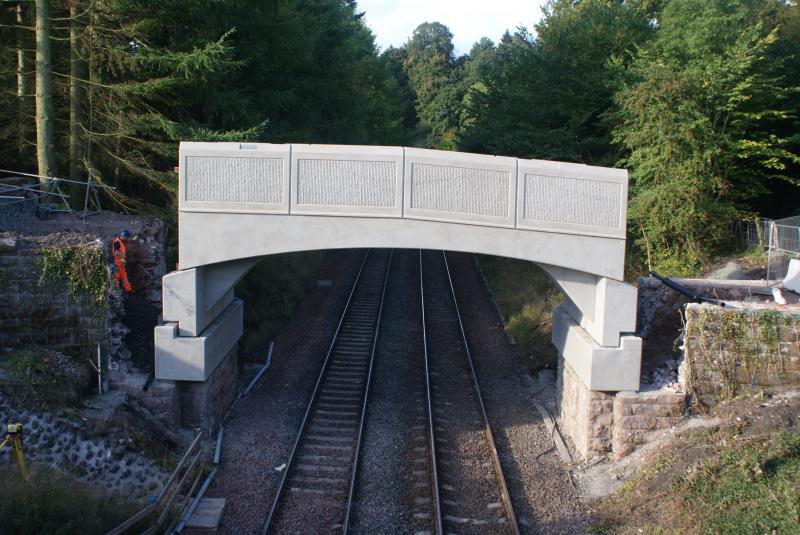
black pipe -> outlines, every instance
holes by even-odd
[[[154,373],[150,374],[142,389],[143,391],[147,392],[149,388],[153,382],[155,378]]]
[[[650,275],[660,280],[663,284],[689,298],[695,302],[700,303],[709,303],[724,307],[726,306],[725,302],[718,299],[706,297],[696,293],[690,290],[686,287],[666,277],[664,277],[650,270]]]

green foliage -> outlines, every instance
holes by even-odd
[[[85,294],[90,300],[99,314],[104,312],[107,306],[108,271],[105,262],[104,253],[100,247],[93,245],[64,247],[42,247],[41,252],[41,272],[40,283],[65,284],[71,295],[76,298]]]
[[[613,163],[615,155],[610,145],[609,128],[602,116],[612,107],[613,81],[617,74],[615,64],[626,65],[636,46],[653,34],[651,2],[630,2],[599,0],[583,1],[559,0],[548,3],[544,18],[536,26],[536,35],[522,29],[513,35],[506,35],[497,48],[491,65],[478,84],[472,84],[465,103],[465,121],[458,145],[465,150],[530,158],[551,159],[601,165]]]
[[[787,86],[781,74],[785,58],[769,54],[779,35],[777,28],[777,3],[759,0],[722,1],[680,0],[669,2],[659,19],[660,27],[654,39],[642,49],[630,68],[622,74],[623,85],[614,97],[619,110],[609,116],[617,123],[613,137],[628,153],[620,163],[631,170],[633,197],[628,210],[632,231],[653,269],[669,272],[677,264],[694,268],[704,261],[726,240],[730,222],[747,214],[744,202],[765,191],[765,183],[779,178],[791,180],[784,171],[800,161],[776,126],[793,113],[786,106],[788,95],[798,88]]]
[[[10,395],[26,403],[32,403],[46,407],[62,408],[77,405],[88,384],[90,375],[87,365],[77,363],[70,357],[61,353],[39,349],[30,349],[13,352],[2,366],[11,381]]]
[[[487,281],[499,308],[505,319],[508,333],[521,345],[533,343],[538,346],[534,352],[536,361],[528,363],[532,371],[545,367],[556,367],[556,355],[549,343],[549,338],[552,320],[552,309],[562,301],[562,294],[550,277],[538,266],[530,262],[506,258],[480,255],[479,266]]]
[[[438,21],[419,24],[405,45],[378,53],[373,36],[353,0],[193,0],[185,3],[144,0],[76,0],[81,35],[78,52],[87,62],[82,128],[86,149],[81,162],[100,180],[118,186],[112,197],[125,209],[175,211],[177,143],[183,140],[288,142],[407,145],[622,167],[630,169],[630,268],[641,273],[645,266],[673,275],[693,273],[721,248],[732,220],[761,211],[765,217],[782,217],[795,208],[800,172],[800,5],[780,0],[549,0],[540,23],[505,34],[498,43],[481,38],[464,57],[455,56],[451,31]],[[0,99],[0,156],[10,168],[29,169],[33,147],[32,96]],[[69,52],[65,24],[56,23],[53,36],[55,128],[59,154],[67,155]],[[32,32],[24,29],[0,33],[0,91],[9,96],[17,93],[16,51],[32,49]],[[0,10],[0,24],[15,28],[15,1]],[[53,17],[64,21],[66,3],[53,3]],[[31,3],[22,3],[23,18],[31,20]]]
[[[79,49],[88,66],[82,130],[87,151],[80,165],[91,168],[95,178],[118,187],[111,195],[122,207],[140,210],[143,203],[174,209],[177,181],[174,171],[180,141],[242,141],[374,144],[404,143],[402,96],[385,60],[379,58],[373,36],[350,0],[273,0],[158,2],[151,0],[76,0],[81,35]],[[5,124],[7,117],[16,121],[15,100],[1,99],[0,110],[10,111],[0,119],[0,149],[9,168],[26,167],[22,151],[16,151],[17,122]],[[0,89],[11,96],[16,91],[14,31],[0,34]],[[65,99],[67,78],[56,75],[55,123],[61,143],[67,143],[68,103]],[[57,23],[54,38],[54,69],[59,75],[69,71],[69,50]],[[0,10],[0,23],[13,23],[13,2]],[[64,3],[53,5],[53,17],[66,17]]]
[[[238,297],[244,300],[245,306],[244,335],[242,339],[240,353],[244,358],[262,361],[269,342],[292,317],[309,288],[313,278],[320,266],[324,255],[321,251],[272,255],[261,260],[235,288]]]
[[[0,487],[0,532],[21,535],[38,535],[45,532],[54,535],[70,535],[78,533],[88,535],[105,533],[135,511],[135,505],[121,500],[99,495],[90,485],[78,482],[70,477],[36,467],[29,482],[22,482],[16,474],[3,474],[3,483]]]
[[[453,52],[452,34],[446,26],[437,22],[430,23],[426,22],[417,27],[406,45],[403,67],[416,97],[416,110],[421,126],[428,134],[422,144],[428,148],[455,149],[455,133],[459,119],[459,106],[465,90],[460,81],[460,69]]]

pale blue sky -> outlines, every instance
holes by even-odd
[[[365,18],[368,25],[376,36],[376,41],[382,50],[391,45],[398,46],[406,42],[412,32],[420,23],[437,21],[446,25],[454,35],[454,45],[458,54],[468,53],[474,42],[485,36],[497,42],[507,28],[512,31],[520,25],[530,28],[541,18],[541,7],[546,0],[358,0],[358,10],[366,12]]]

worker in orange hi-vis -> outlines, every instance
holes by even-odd
[[[117,286],[122,288],[125,292],[130,293],[133,289],[128,279],[126,267],[127,263],[127,241],[131,235],[130,231],[126,230],[122,230],[119,236],[112,241],[112,252],[116,269],[115,278]]]

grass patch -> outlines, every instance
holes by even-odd
[[[77,406],[88,386],[91,377],[89,367],[65,354],[40,348],[14,351],[3,364],[3,368],[11,382],[8,386],[8,394],[20,403],[45,408],[60,408]]]
[[[520,343],[526,343],[538,334],[542,327],[550,326],[552,320],[552,308],[561,302],[562,298],[560,291],[547,274],[534,263],[525,261],[500,257],[479,255],[480,268],[486,278],[508,326],[509,333]]]
[[[242,339],[240,355],[246,360],[263,360],[267,344],[293,316],[318,271],[324,257],[325,251],[311,251],[309,252],[281,254],[268,256],[261,260],[240,282],[236,287],[235,292],[238,297],[244,300],[244,335]]]
[[[43,533],[50,535],[70,535],[79,533],[83,535],[103,534],[136,511],[135,505],[97,494],[90,485],[82,483],[67,476],[44,470],[40,467],[32,472],[30,481],[24,483],[14,471],[1,474],[3,483],[0,487],[0,533],[23,535],[39,535]]]
[[[500,310],[506,322],[508,333],[523,347],[529,368],[534,371],[543,367],[555,367],[556,355],[550,343],[550,338],[552,319],[552,308],[562,302],[562,294],[550,277],[538,266],[532,262],[500,257],[479,255],[478,260],[480,268],[487,280]]]
[[[703,519],[702,526],[707,532],[725,534],[800,533],[800,431],[780,433],[766,443],[757,439],[739,447],[724,449],[715,456],[702,463],[696,473],[689,479],[686,494],[681,498],[686,507],[695,510],[695,516]]]

